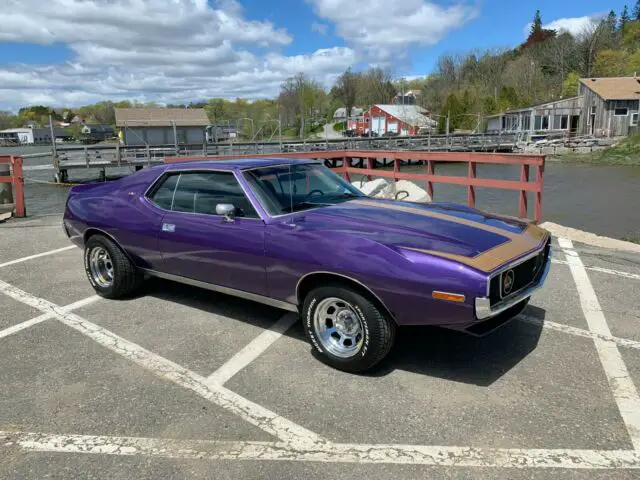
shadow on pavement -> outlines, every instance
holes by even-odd
[[[395,346],[389,355],[369,376],[384,376],[396,370],[403,370],[444,379],[483,386],[489,386],[516,365],[536,348],[543,326],[514,320],[483,337],[474,337],[467,334],[436,327],[405,327],[397,329]],[[148,282],[142,294],[177,303],[214,314],[225,316],[263,328],[267,328],[284,315],[284,311],[246,300],[165,280],[153,279]],[[286,332],[287,336],[306,343],[302,326],[299,322]],[[544,320],[546,310],[528,305],[525,314]]]

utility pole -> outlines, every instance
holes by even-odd
[[[172,120],[171,122],[173,130],[174,138],[174,142],[175,154],[178,155],[179,155],[179,148],[177,134],[177,130],[176,126],[175,121]]]
[[[53,124],[53,120],[51,115],[49,115],[49,126],[52,145],[52,153],[54,158],[54,162],[57,157],[57,148],[55,140],[55,134]]]

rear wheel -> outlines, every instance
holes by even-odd
[[[116,244],[106,236],[97,234],[90,237],[85,246],[84,261],[86,274],[94,290],[101,296],[114,299],[130,295],[136,291],[142,282],[143,277],[132,262]]]
[[[306,296],[303,307],[303,324],[308,338],[319,359],[334,368],[353,373],[364,371],[374,366],[386,356],[393,345],[395,329],[395,323],[374,302],[357,292],[346,286],[337,285],[316,288]]]

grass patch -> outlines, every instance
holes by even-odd
[[[572,152],[554,156],[554,160],[565,162],[578,163],[585,163],[603,165],[613,165],[640,166],[640,134],[634,134],[620,141],[613,146],[592,152],[584,153]]]
[[[640,244],[640,233],[636,233],[638,234],[632,234],[629,236],[625,236],[621,238],[624,241]]]
[[[346,128],[346,122],[338,122],[333,124],[333,130],[337,132],[341,132],[345,130]]]

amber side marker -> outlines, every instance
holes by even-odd
[[[433,291],[432,296],[434,299],[450,301],[457,302],[464,302],[465,298],[465,296],[464,295],[456,294],[445,292],[437,291]]]

